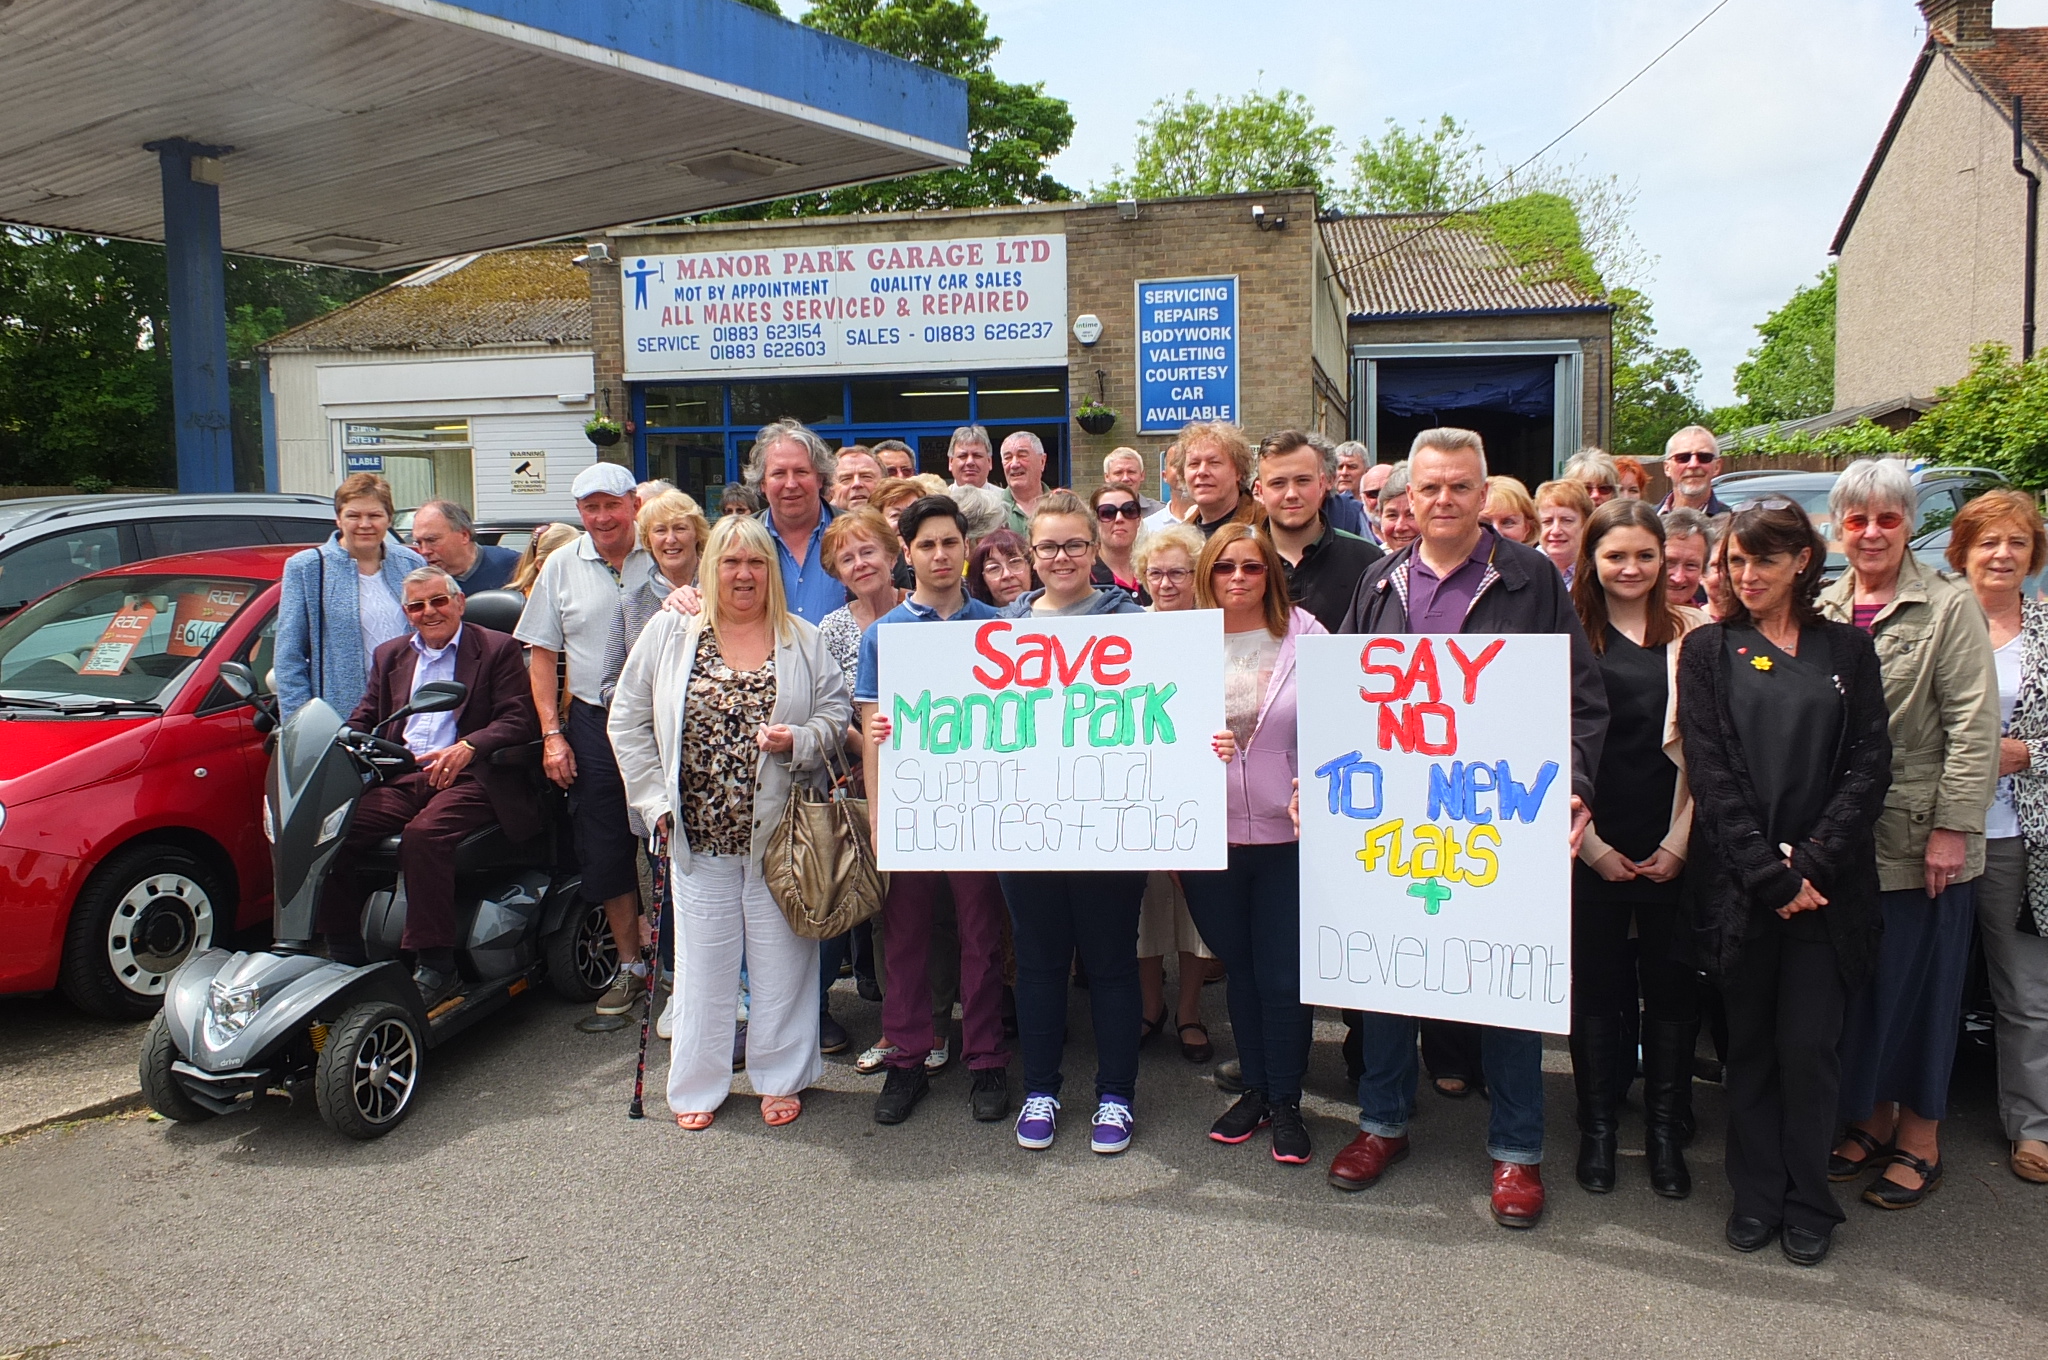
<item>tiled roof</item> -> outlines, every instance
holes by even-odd
[[[2002,109],[2009,110],[2013,95],[2021,95],[2026,134],[2039,146],[2048,146],[2048,28],[1994,29],[1992,45],[1980,48],[1951,48],[1952,57],[1975,77]]]
[[[1359,317],[1584,310],[1608,305],[1568,280],[1549,276],[1541,267],[1519,267],[1472,215],[1412,214],[1375,214],[1330,218],[1320,223],[1336,276],[1349,297],[1352,315]]]
[[[1993,29],[1991,44],[1981,47],[1957,47],[1932,34],[1922,50],[1828,250],[1839,256],[1888,152],[1936,54],[1944,54],[1957,63],[2002,114],[2009,114],[2012,96],[2021,95],[2025,135],[2037,150],[2048,147],[2048,28]]]
[[[260,347],[263,352],[383,349],[441,350],[528,343],[588,345],[592,339],[588,285],[583,271],[572,264],[576,247],[552,246],[500,251],[442,261],[334,311],[279,334]]]

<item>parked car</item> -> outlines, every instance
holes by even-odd
[[[1759,469],[1725,474],[1715,480],[1714,493],[1733,509],[1740,509],[1771,496],[1782,496],[1804,507],[1824,537],[1832,543],[1834,535],[1827,500],[1838,473]],[[1916,554],[1921,550],[1920,540],[1946,528],[1962,505],[1988,490],[2009,485],[2004,475],[1987,469],[1930,465],[1915,468],[1910,475],[1919,494],[1918,512],[1912,532]],[[1828,560],[1829,576],[1837,576],[1846,566],[1846,558],[1831,549]],[[1920,560],[1932,563],[1924,553]]]
[[[313,495],[230,494],[204,495],[143,494],[139,495],[76,495],[0,501],[0,618],[84,574],[170,554],[267,544],[308,545],[324,541],[335,530],[332,499]]]
[[[145,1017],[159,1006],[167,977],[183,960],[228,934],[266,921],[273,873],[261,815],[266,758],[251,703],[219,681],[220,663],[238,659],[260,678],[271,671],[279,579],[296,546],[264,546],[189,553],[123,565],[68,582],[0,622],[0,993],[58,989],[87,1012],[112,1018]],[[154,521],[107,527],[152,531]],[[293,533],[304,519],[278,516]]]

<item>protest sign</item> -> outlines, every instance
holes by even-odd
[[[1562,635],[1310,636],[1297,641],[1302,877],[1301,944],[1302,1000],[1309,1003],[1558,1033],[1570,1030],[1570,818],[1571,776],[1569,640]]]
[[[1215,610],[1174,613],[883,625],[878,637],[879,707],[894,728],[879,752],[878,788],[871,790],[883,870],[1222,869],[1228,857],[1224,767],[1210,746],[1223,723],[1221,620]]]

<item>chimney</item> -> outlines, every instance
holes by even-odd
[[[1961,49],[1981,49],[1993,45],[1992,17],[1994,0],[1917,0],[1929,29],[1930,37],[1950,47]]]

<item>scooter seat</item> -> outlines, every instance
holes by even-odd
[[[502,828],[495,824],[471,833],[458,844],[455,854],[455,873],[461,875],[505,868],[544,867],[550,862],[547,837],[537,837],[520,844],[506,836]],[[401,834],[395,834],[385,838],[359,859],[357,868],[362,871],[398,872]]]

